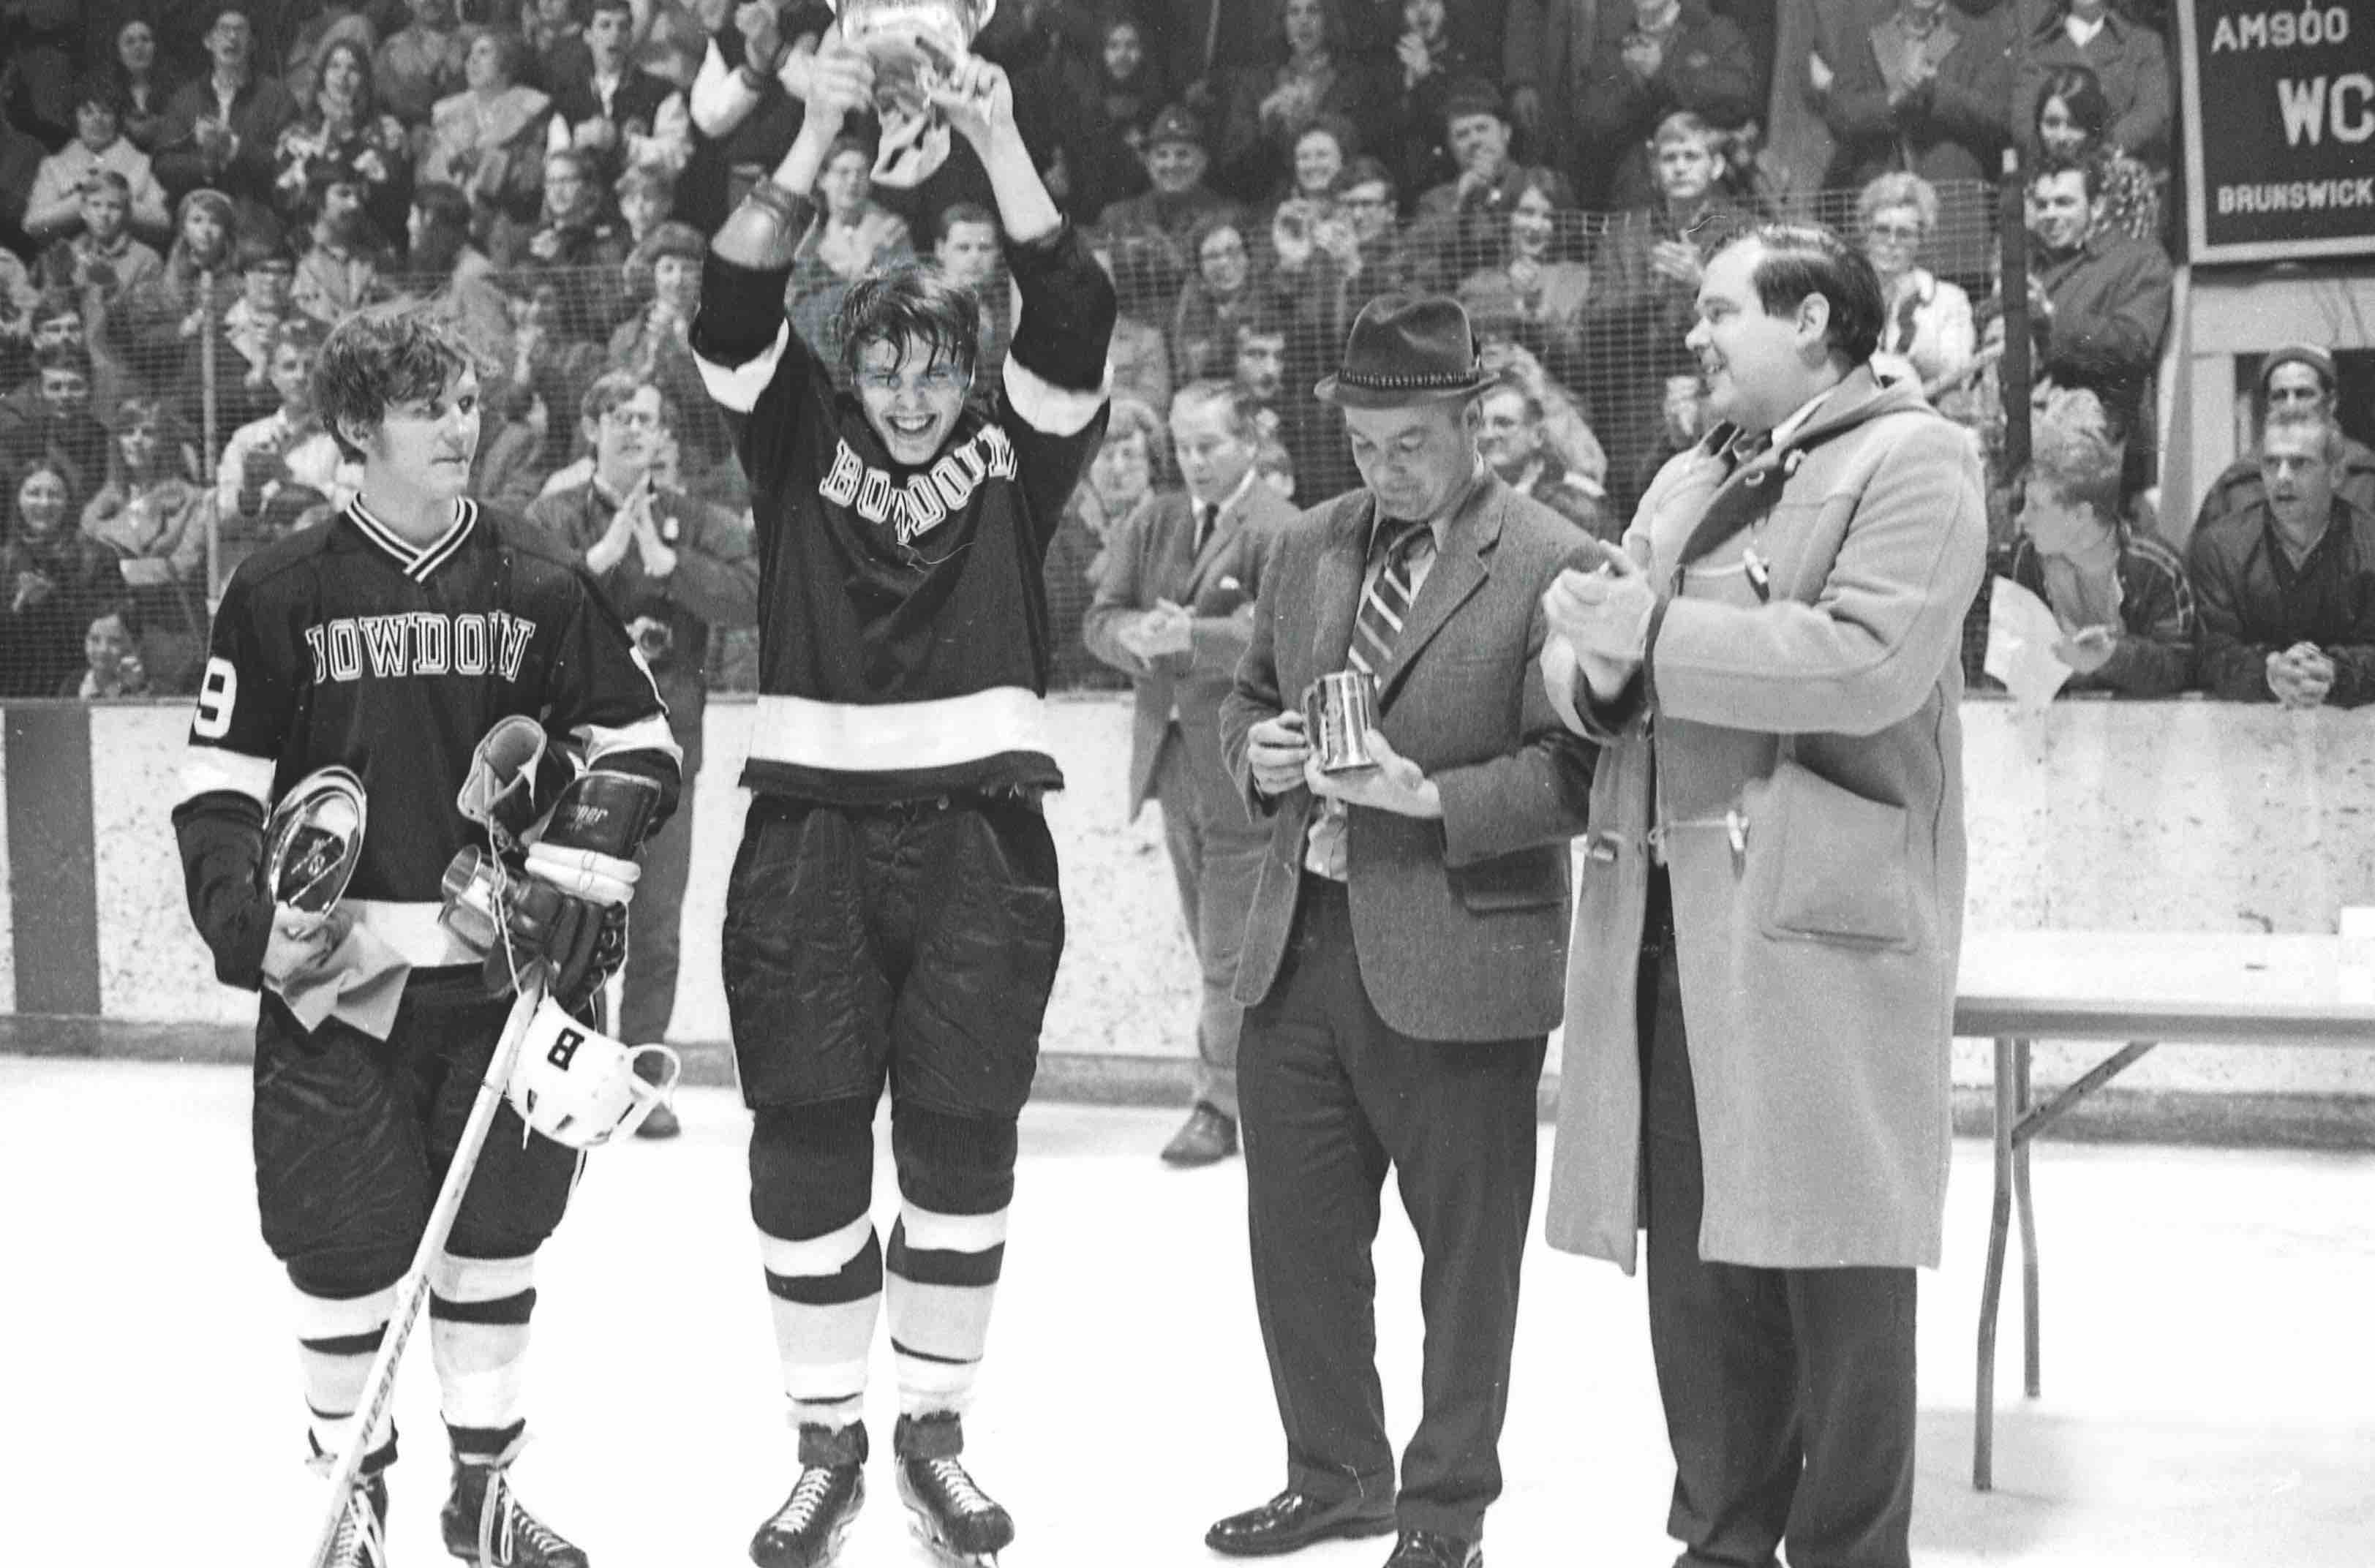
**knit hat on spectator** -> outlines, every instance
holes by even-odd
[[[2330,395],[2337,384],[2337,363],[2330,351],[2313,345],[2296,343],[2281,347],[2270,353],[2263,361],[2259,377],[2260,391],[2265,395],[2274,373],[2281,366],[2290,363],[2305,364],[2317,375],[2326,392]]]
[[[1145,136],[1145,146],[1150,149],[1169,143],[1183,143],[1203,150],[1205,146],[1203,127],[1199,118],[1184,106],[1175,104],[1163,109],[1151,124]]]
[[[1447,91],[1443,105],[1443,117],[1447,124],[1467,116],[1488,114],[1507,122],[1507,115],[1500,88],[1490,81],[1477,77],[1467,77],[1453,83]]]

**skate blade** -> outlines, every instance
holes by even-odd
[[[926,1516],[917,1510],[909,1507],[906,1511],[909,1531],[935,1560],[948,1568],[998,1568],[998,1553],[997,1550],[982,1552],[966,1552],[959,1550],[938,1535]]]

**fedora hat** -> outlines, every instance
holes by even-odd
[[[1313,395],[1345,407],[1382,409],[1471,396],[1493,383],[1494,377],[1483,370],[1467,311],[1453,297],[1386,294],[1374,299],[1362,310],[1352,329],[1339,372],[1317,383]]]

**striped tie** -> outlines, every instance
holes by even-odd
[[[1384,563],[1363,595],[1348,655],[1348,665],[1376,680],[1390,660],[1393,646],[1412,606],[1411,564],[1417,544],[1432,537],[1424,521],[1381,520],[1377,530]]]

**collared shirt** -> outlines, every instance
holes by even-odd
[[[2088,45],[2101,31],[2106,24],[2107,17],[2100,14],[2090,21],[2081,18],[2074,11],[2065,17],[2063,26],[2065,34],[2074,45],[2082,49]]]
[[[1340,800],[1324,800],[1308,819],[1303,864],[1306,871],[1340,882],[1348,881],[1347,845],[1347,809]],[[1409,548],[1405,566],[1413,607],[1446,544],[1449,528],[1490,472],[1480,457],[1471,477],[1447,505],[1428,521],[1425,536]],[[1386,569],[1386,552],[1378,548],[1388,521],[1380,515],[1374,520],[1363,580],[1362,602]]]

